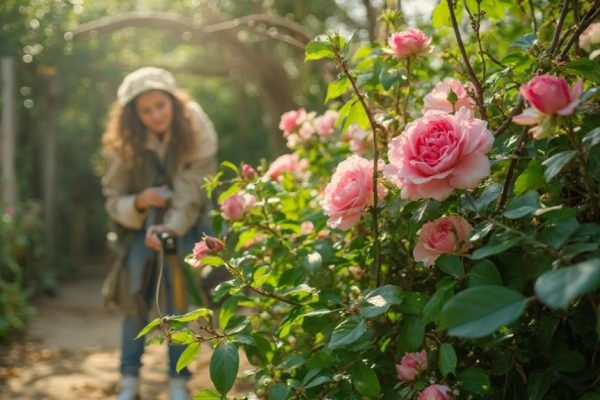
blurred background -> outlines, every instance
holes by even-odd
[[[203,107],[214,123],[219,136],[219,159],[256,165],[261,159],[270,160],[286,150],[277,127],[282,112],[299,107],[322,112],[327,82],[335,78],[335,69],[326,63],[304,63],[304,45],[317,35],[333,30],[349,35],[354,31],[363,40],[381,40],[381,32],[376,32],[376,20],[383,7],[399,9],[406,20],[427,20],[436,0],[154,0],[123,1],[119,0],[1,0],[0,4],[1,142],[2,201],[0,211],[0,342],[24,319],[26,298],[37,293],[55,294],[59,282],[104,257],[107,226],[100,186],[102,164],[99,148],[107,111],[115,99],[118,85],[128,72],[145,65],[161,66],[173,72],[180,86],[186,89]]]

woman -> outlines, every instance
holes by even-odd
[[[216,172],[217,137],[212,124],[199,105],[179,91],[171,74],[162,68],[144,67],[127,75],[118,89],[118,99],[110,113],[107,128],[103,136],[103,154],[107,161],[107,170],[102,180],[107,212],[116,226],[116,247],[120,256],[103,289],[106,301],[117,303],[125,314],[122,330],[121,365],[122,382],[118,400],[134,400],[139,390],[139,373],[144,346],[143,339],[134,340],[141,329],[147,324],[149,311],[155,303],[156,285],[161,269],[157,262],[157,255],[162,246],[159,234],[165,232],[176,236],[179,255],[188,254],[199,237],[198,222],[207,213],[208,201],[201,187],[205,176]],[[187,399],[186,383],[190,373],[187,369],[177,372],[175,366],[185,346],[169,345],[170,396],[172,400]],[[182,294],[173,290],[172,275],[178,266],[164,263],[158,298],[163,302],[163,308],[156,302],[163,314],[182,313],[186,310],[174,305],[174,298]]]

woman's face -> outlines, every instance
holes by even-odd
[[[137,114],[142,124],[152,132],[161,135],[165,133],[170,127],[173,115],[173,106],[171,98],[166,92],[159,90],[152,90],[140,94],[135,100],[135,106]]]

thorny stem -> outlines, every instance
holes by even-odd
[[[406,65],[407,87],[407,91],[404,99],[403,112],[404,126],[406,126],[408,118],[408,103],[410,95],[411,89],[411,57],[406,58]]]
[[[537,34],[538,29],[537,25],[537,21],[535,17],[535,11],[533,1],[534,0],[530,0],[528,1],[529,5],[530,13],[533,25],[533,29],[536,34]]]
[[[350,82],[353,89],[365,112],[369,121],[373,135],[373,154],[374,152],[372,181],[373,191],[373,206],[371,207],[372,219],[372,233],[374,242],[375,258],[374,263],[376,274],[376,286],[379,287],[381,282],[381,264],[379,234],[378,217],[379,212],[377,207],[378,197],[378,170],[379,152],[377,140],[378,136],[377,131],[379,124],[375,121],[373,116],[365,101],[364,97],[358,88],[356,83],[353,77],[349,71],[345,61],[341,55],[339,49],[334,46],[335,62]]]
[[[552,257],[560,261],[564,265],[569,265],[573,263],[569,260],[564,258],[562,254],[548,245],[544,243],[538,241],[522,232],[507,225],[489,216],[489,221],[505,230],[516,234],[520,237],[525,241],[535,246],[540,248]]]
[[[553,38],[550,45],[548,49],[548,55],[553,57],[557,49],[557,44],[558,46],[560,36],[565,19],[568,12],[570,0],[563,0],[563,4],[560,16],[558,21],[557,26],[554,32]]]
[[[524,127],[513,152],[513,157],[511,160],[504,182],[501,194],[498,201],[497,206],[497,211],[501,211],[505,205],[513,178],[514,172],[518,159],[522,152],[526,143],[528,136],[529,127]]]
[[[502,134],[510,125],[514,116],[520,113],[523,109],[525,104],[524,101],[523,97],[519,96],[519,100],[517,104],[508,117],[496,130],[493,134],[495,138]]]
[[[577,139],[573,130],[572,124],[569,122],[567,125],[567,136],[570,141],[572,146],[576,152],[577,156],[579,160],[581,172],[589,195],[589,205],[591,208],[591,212],[592,216],[596,216],[596,207],[597,209],[596,198],[597,198],[596,193],[595,187],[592,179],[587,168],[587,157],[583,148],[582,148],[581,144]]]
[[[477,96],[477,103],[482,118],[486,120],[486,111],[483,102],[484,101],[483,94],[483,89],[481,84],[478,80],[469,60],[459,29],[453,5],[453,0],[447,0],[447,4],[448,6],[453,28],[458,46],[459,46],[463,61],[467,70],[467,74],[472,84],[474,85]]]
[[[464,0],[464,6],[470,18],[473,30],[474,30],[477,42],[482,65],[482,76],[481,80],[484,81],[486,80],[486,63],[484,55],[486,54],[482,46],[480,33],[481,17],[482,17],[480,4],[481,3],[477,2],[477,16],[473,15],[467,4],[466,0]]]
[[[575,31],[567,43],[567,44],[561,53],[558,61],[562,61],[566,60],[569,51],[572,46],[576,43],[580,36],[583,32],[594,20],[600,13],[600,1],[596,0],[590,8],[584,15],[578,25]]]

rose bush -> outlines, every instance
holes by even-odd
[[[600,292],[600,203],[597,178],[600,174],[599,66],[575,48],[580,34],[597,16],[598,2],[531,2],[532,13],[518,1],[446,1],[435,6],[431,25],[418,32],[406,27],[394,10],[383,11],[381,32],[400,32],[367,44],[350,43],[337,33],[319,37],[306,46],[306,60],[330,60],[341,73],[328,87],[327,100],[338,115],[330,133],[332,113],[297,110],[282,117],[281,130],[292,152],[255,168],[256,174],[225,161],[221,172],[204,184],[209,192],[220,191],[219,205],[241,190],[255,197],[254,205],[236,219],[225,219],[215,212],[215,227],[225,245],[219,253],[203,254],[201,264],[228,269],[231,279],[219,285],[211,295],[222,303],[217,324],[204,324],[200,335],[169,322],[211,318],[213,311],[206,309],[153,321],[143,332],[159,327],[171,340],[189,345],[179,366],[192,362],[204,341],[214,346],[209,372],[216,390],[202,389],[197,398],[224,399],[237,379],[240,349],[251,364],[256,387],[244,398],[277,400],[290,399],[596,399],[600,397]],[[535,122],[544,135],[516,123],[534,111],[542,119]],[[352,141],[368,139],[369,148],[352,146]]]

